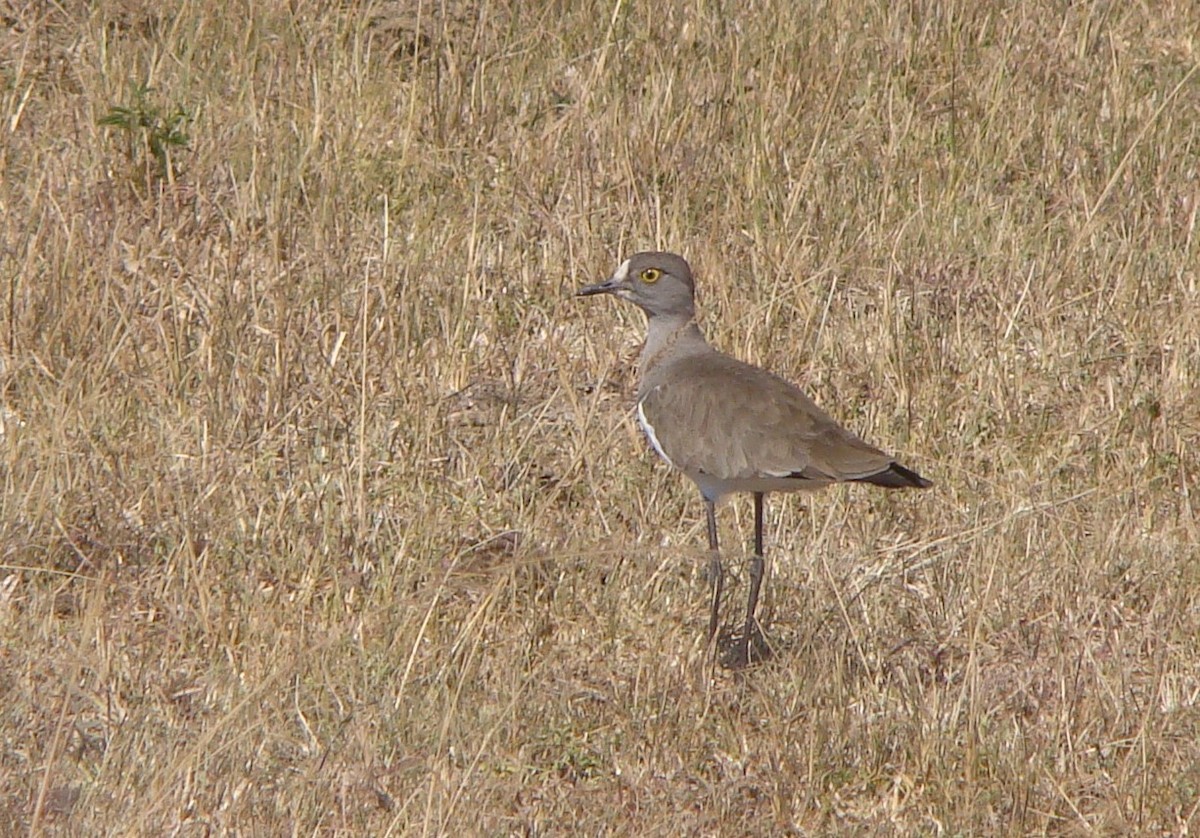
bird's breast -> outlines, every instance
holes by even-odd
[[[637,415],[639,424],[653,448],[668,465],[674,467],[674,463],[664,450],[660,441],[657,435],[654,427],[647,417],[644,407],[644,400],[640,400],[637,405]]]

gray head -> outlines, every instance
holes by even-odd
[[[640,252],[623,262],[607,280],[578,289],[576,296],[612,294],[634,303],[644,310],[649,317],[662,316],[692,316],[694,312],[694,283],[690,267],[682,257],[671,253],[659,252]]]

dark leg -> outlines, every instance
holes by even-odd
[[[710,558],[709,575],[712,588],[712,598],[708,636],[710,643],[715,636],[718,628],[720,603],[723,587],[723,571],[719,553],[717,527],[715,513],[715,502],[705,500]]]
[[[746,663],[750,663],[750,651],[757,629],[755,614],[764,572],[765,560],[763,544],[763,519],[764,493],[754,492],[755,534],[755,552],[750,561],[750,584],[743,641]]]

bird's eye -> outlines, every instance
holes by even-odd
[[[641,272],[640,277],[642,281],[648,284],[651,284],[659,280],[662,274],[661,270],[654,268],[647,268]]]

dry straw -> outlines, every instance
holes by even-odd
[[[1196,3],[782,3],[737,4],[344,2],[8,3],[0,30],[0,275],[4,291],[0,344],[0,823],[35,834],[1182,834],[1195,830],[1200,770],[1200,569],[1191,492],[1198,472],[1200,105]],[[641,314],[611,306],[584,312],[569,293],[643,248],[685,252],[699,274],[706,333],[714,346],[795,380],[845,426],[928,471],[938,489],[899,498],[851,486],[772,505],[772,576],[759,612],[777,652],[770,663],[738,675],[706,665],[703,504],[643,444],[631,411]],[[751,530],[744,498],[723,510],[724,544]],[[731,561],[730,596],[745,592],[745,574]]]

